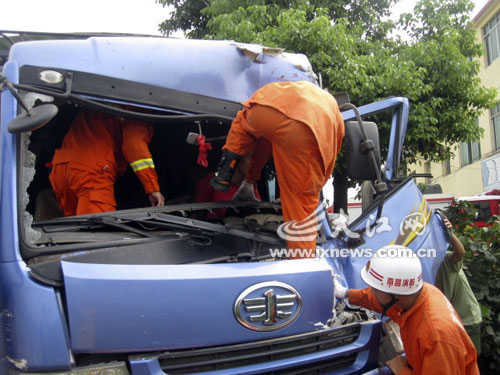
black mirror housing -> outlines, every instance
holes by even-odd
[[[7,129],[10,133],[17,134],[34,130],[40,128],[49,122],[58,112],[58,107],[53,104],[45,104],[35,107],[28,113],[25,112],[19,115],[11,121],[8,125]]]
[[[347,121],[345,124],[345,131],[344,144],[346,156],[346,172],[348,177],[355,180],[377,180],[377,172],[371,160],[368,152],[363,152],[364,141],[357,121]],[[363,120],[362,125],[366,134],[367,138],[373,146],[377,168],[380,168],[381,163],[379,137],[377,125],[373,122],[364,122]]]

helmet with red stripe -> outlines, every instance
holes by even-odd
[[[373,288],[387,293],[399,295],[409,295],[417,292],[421,289],[423,284],[422,275],[422,269],[420,261],[416,254],[410,249],[406,247],[398,245],[390,245],[379,249],[372,257],[361,271],[361,277],[363,281]]]

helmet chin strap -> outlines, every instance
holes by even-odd
[[[381,304],[381,306],[383,307],[383,311],[382,313],[381,320],[386,314],[387,310],[391,308],[398,300],[394,295],[395,294],[391,294],[391,299],[388,303],[384,304]]]

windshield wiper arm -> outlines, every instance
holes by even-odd
[[[147,232],[124,223],[122,219],[112,216],[99,216],[97,217],[81,218],[67,219],[54,222],[53,220],[49,221],[42,221],[33,223],[33,226],[39,225],[43,227],[44,232],[48,233],[52,233],[71,230],[78,230],[87,229],[89,230],[101,228],[106,226],[116,228],[130,233],[134,233],[146,238],[154,238],[159,236]]]
[[[122,229],[129,232],[135,233],[144,237],[152,238],[157,237],[159,237],[155,235],[139,229],[133,227],[122,222],[122,220],[118,218],[114,217],[104,217],[100,218],[103,224],[111,226],[117,228]]]
[[[105,226],[113,227],[137,234],[146,238],[157,238],[162,237],[137,228],[129,224],[133,223],[192,234],[205,235],[216,233],[278,245],[282,245],[283,241],[276,236],[268,235],[231,227],[227,225],[173,215],[165,212],[182,212],[204,209],[208,210],[218,208],[231,208],[236,210],[242,207],[253,207],[277,209],[276,204],[261,202],[242,202],[230,201],[228,202],[205,203],[190,205],[166,206],[138,210],[136,209],[96,215],[77,217],[68,217],[34,222],[32,226],[41,226],[46,233],[88,229],[89,230],[101,228]]]
[[[228,226],[195,219],[156,212],[141,212],[143,213],[120,214],[119,217],[121,220],[152,225],[158,227],[167,228],[171,229],[173,227],[179,228],[179,230],[191,233],[204,234],[208,232],[229,235],[237,237],[274,244],[281,245],[283,241],[274,236],[257,233],[239,229],[232,228]]]

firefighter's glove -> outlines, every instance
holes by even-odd
[[[336,276],[334,279],[335,298],[343,299],[347,297],[348,292],[348,288],[345,287],[338,282]]]
[[[251,201],[259,201],[259,199],[255,196],[254,187],[253,183],[251,183],[247,181],[243,181],[235,194],[232,199],[235,200],[246,201],[250,200]]]
[[[231,180],[235,171],[235,168],[239,161],[241,160],[242,156],[234,153],[227,150],[223,150],[223,155],[219,163],[218,169],[213,179],[211,179],[210,184],[215,190],[220,191],[227,192],[231,185]]]

